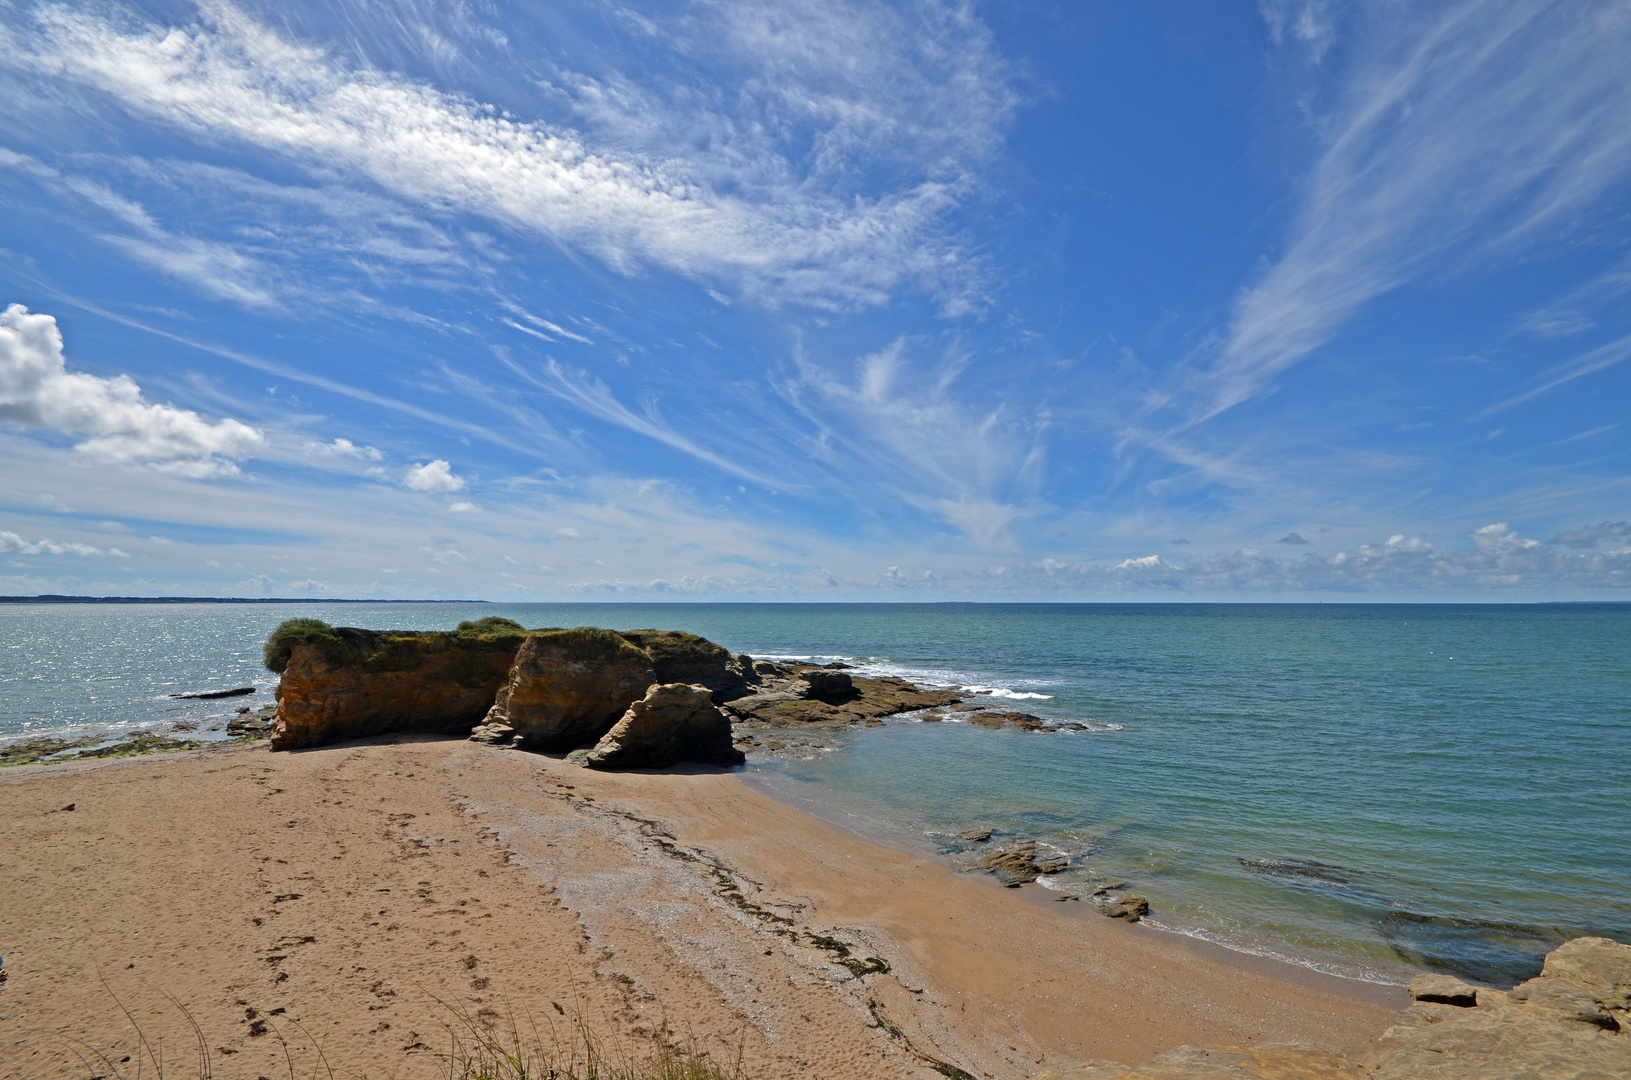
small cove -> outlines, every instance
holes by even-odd
[[[819,732],[822,753],[753,757],[754,786],[803,804],[823,805],[959,859],[973,852],[956,834],[972,823],[994,827],[993,842],[1032,836],[1072,857],[1071,867],[1049,882],[1062,890],[1121,880],[1152,901],[1156,926],[1351,977],[1393,982],[1430,968],[1502,985],[1526,976],[1555,942],[1582,932],[1631,939],[1631,839],[1618,825],[1631,772],[1631,606],[1243,605],[304,605],[6,606],[0,609],[0,737],[106,734],[192,722],[205,730],[245,703],[262,704],[275,678],[260,668],[260,641],[281,619],[306,614],[344,625],[435,629],[494,613],[528,624],[683,628],[752,654],[827,658],[941,685],[1054,720],[1093,721],[1092,731],[1040,735],[900,717],[874,727]],[[205,701],[168,695],[255,685],[254,697]]]

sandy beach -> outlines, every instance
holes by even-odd
[[[456,1032],[471,1024],[570,1042],[579,1023],[615,1057],[638,1061],[660,1040],[741,1065],[745,1077],[937,1077],[952,1068],[1003,1080],[1097,1058],[1136,1064],[1177,1045],[1297,1042],[1341,1051],[1374,1039],[1407,1001],[1403,992],[1233,958],[1072,904],[1047,902],[1039,886],[1008,890],[928,856],[885,846],[755,792],[736,772],[595,773],[547,756],[431,738],[364,742],[275,755],[262,746],[92,763],[19,767],[0,773],[1,946],[11,978],[0,993],[0,1076],[87,1076],[83,1061],[136,1055],[140,1036],[192,1076],[201,1035],[215,1076],[437,1077]]]

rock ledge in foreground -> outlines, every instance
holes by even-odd
[[[1073,1069],[1043,1071],[1033,1080],[1530,1080],[1606,1080],[1631,1076],[1631,947],[1605,938],[1576,938],[1548,953],[1542,974],[1507,992],[1473,987],[1442,975],[1421,976],[1411,984],[1414,1002],[1367,1051],[1345,1056],[1302,1046],[1269,1044],[1252,1047],[1175,1048],[1136,1068],[1098,1060]]]

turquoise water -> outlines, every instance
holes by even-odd
[[[1046,883],[1058,889],[1121,881],[1152,900],[1154,924],[1361,978],[1395,981],[1430,967],[1501,985],[1529,976],[1553,943],[1582,932],[1631,939],[1631,606],[1191,605],[315,605],[0,606],[0,737],[211,721],[254,699],[178,702],[167,694],[273,682],[259,667],[259,643],[278,620],[300,614],[348,625],[447,628],[464,618],[503,614],[528,624],[685,628],[754,655],[827,657],[983,695],[1048,718],[1097,721],[1089,733],[1027,734],[902,719],[877,727],[821,734],[830,749],[803,759],[772,758],[748,766],[771,791],[834,808],[958,852],[955,833],[972,822],[1039,839],[1073,856],[1072,868]]]

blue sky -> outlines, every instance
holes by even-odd
[[[755,1],[59,3],[0,1],[0,592],[538,599],[1603,599],[1631,596],[1631,5],[1621,2],[956,3]]]

